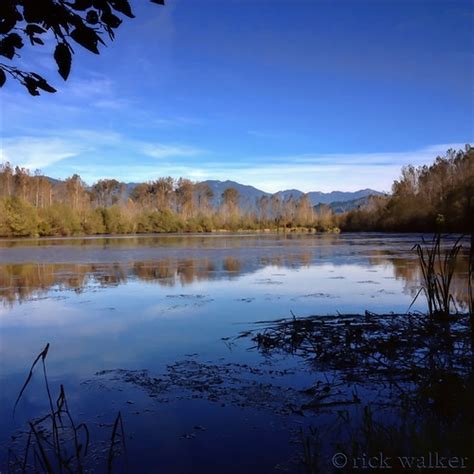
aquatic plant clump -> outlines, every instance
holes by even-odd
[[[414,247],[417,253],[420,267],[422,272],[422,285],[412,304],[414,303],[421,292],[423,292],[427,300],[429,315],[432,317],[445,317],[450,315],[452,306],[456,309],[455,301],[451,291],[451,283],[455,272],[457,256],[462,247],[461,242],[463,238],[462,236],[448,249],[443,252],[441,248],[441,234],[436,234],[429,243],[422,239],[422,244],[416,244]]]
[[[260,352],[270,358],[277,354],[289,354],[297,358],[303,358],[316,374],[332,373],[333,385],[348,393],[357,385],[358,389],[354,394],[361,408],[357,410],[334,410],[334,421],[329,434],[315,419],[318,429],[302,433],[303,461],[308,467],[308,472],[328,472],[319,469],[320,465],[330,466],[332,460],[324,458],[336,449],[353,459],[382,452],[395,455],[405,452],[441,452],[446,455],[460,455],[474,463],[474,411],[472,405],[474,394],[474,357],[469,314],[452,314],[449,321],[429,318],[422,314],[376,314],[367,312],[363,315],[312,316],[256,323],[260,328],[242,333],[240,337],[251,338]],[[324,394],[318,381],[313,388],[314,400],[311,405],[317,410],[324,406]],[[315,457],[315,445],[319,451]]]
[[[397,314],[378,314],[367,312],[362,315],[353,314],[332,316],[313,316],[272,321],[255,323],[263,329],[244,332],[240,336],[251,336],[260,351],[266,354],[276,351],[290,353],[304,357],[320,370],[329,370],[350,371],[353,376],[357,374],[367,379],[376,379],[381,375],[387,375],[393,378],[422,373],[431,364],[430,356],[436,356],[437,368],[443,367],[463,372],[469,369],[472,358],[469,318],[467,314],[453,315],[451,324],[429,320],[419,313]]]

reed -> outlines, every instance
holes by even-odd
[[[300,430],[300,440],[302,447],[302,461],[307,474],[319,474],[323,472],[321,464],[321,442],[318,431],[314,426],[308,426],[308,434],[302,427]]]
[[[37,365],[41,362],[44,381],[44,386],[49,408],[49,412],[44,416],[28,421],[28,433],[23,453],[19,456],[10,448],[8,462],[9,472],[43,472],[48,474],[79,473],[90,472],[87,456],[90,445],[90,434],[87,424],[83,422],[77,424],[74,420],[69,407],[65,389],[61,383],[57,399],[53,400],[47,375],[46,360],[50,346],[49,342],[38,355],[31,366],[27,377],[14,404],[13,413],[14,417],[18,405],[30,383]],[[126,457],[125,432],[120,411],[114,421],[107,462],[107,473],[113,473],[113,461],[123,452]],[[125,462],[125,471],[127,471],[127,462]],[[120,444],[122,450],[118,449]]]
[[[428,312],[431,317],[448,317],[451,313],[451,308],[457,310],[454,298],[451,292],[451,285],[455,269],[457,257],[462,247],[460,243],[463,237],[459,237],[456,241],[450,248],[443,250],[441,246],[441,236],[438,232],[429,243],[422,237],[422,244],[417,244],[412,248],[417,252],[419,264],[422,274],[422,281],[420,289],[411,303],[410,308],[415,302],[421,293],[425,294],[428,306]]]
[[[474,232],[471,233],[470,244],[469,262],[468,279],[469,305],[469,310],[471,329],[471,346],[474,354],[474,282]],[[474,359],[473,364],[474,366]]]
[[[121,452],[117,450],[117,445],[121,445],[122,449],[125,454],[125,470],[128,471],[128,461],[125,438],[125,434],[124,429],[122,416],[120,410],[114,422],[112,431],[110,445],[107,462],[107,474],[113,474],[113,465],[114,459]]]

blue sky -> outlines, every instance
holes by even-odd
[[[166,7],[132,0],[137,18],[120,26],[116,40],[96,56],[76,49],[71,76],[65,84],[57,74],[50,52],[37,49],[34,56],[25,52],[21,61],[46,75],[59,90],[56,94],[31,97],[10,81],[2,90],[1,117],[2,142],[1,158],[62,179],[77,172],[88,182],[107,177],[130,181],[146,181],[162,176],[186,177],[195,180],[230,179],[271,191],[295,187],[305,191],[353,190],[368,187],[387,191],[403,165],[428,163],[451,147],[457,148],[474,141],[474,1],[422,0],[325,0],[168,0]]]

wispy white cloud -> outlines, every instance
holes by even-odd
[[[167,117],[149,117],[148,126],[154,126],[158,128],[183,127],[184,126],[202,125],[204,121],[196,118],[183,116]]]
[[[158,164],[125,164],[111,167],[106,165],[86,166],[79,166],[74,169],[90,184],[100,178],[115,178],[130,182],[137,182],[153,180],[161,176],[185,177],[195,181],[203,181],[208,179],[231,180],[254,186],[268,192],[273,192],[290,188],[297,188],[305,192],[314,191],[330,191],[334,190],[353,191],[368,187],[383,191],[389,191],[394,178],[398,176],[400,169],[398,165],[388,166],[384,168],[367,166],[335,166],[264,164],[251,168],[238,165],[234,167],[228,166],[197,167],[190,164],[160,163]]]
[[[368,187],[382,191],[390,191],[393,180],[398,178],[402,166],[408,164],[421,165],[431,163],[436,156],[442,154],[449,148],[461,148],[460,144],[445,144],[426,147],[417,151],[402,153],[325,155],[325,159],[320,159],[322,155],[313,155],[310,160],[306,154],[303,161],[301,155],[278,157],[250,157],[233,161],[217,161],[203,160],[198,164],[193,160],[160,160],[159,164],[138,162],[134,164],[125,163],[112,167],[101,163],[92,168],[84,166],[78,170],[88,183],[105,176],[130,181],[147,181],[161,176],[184,177],[197,181],[212,179],[225,180],[229,179],[254,186],[260,189],[270,192],[291,188],[297,188],[303,191],[329,191],[336,190],[353,191]]]
[[[0,159],[31,168],[39,168],[54,177],[63,178],[74,173],[79,173],[85,181],[91,183],[102,178],[115,178],[125,181],[147,181],[161,176],[184,177],[197,181],[209,179],[232,180],[251,185],[269,192],[290,188],[296,188],[307,191],[355,190],[368,187],[383,191],[389,191],[394,179],[398,179],[402,165],[412,164],[416,166],[432,163],[436,156],[444,154],[448,148],[461,149],[465,144],[457,143],[431,145],[418,150],[398,152],[338,154],[301,154],[278,156],[247,156],[237,155],[235,160],[229,159],[229,153],[225,154],[222,160],[216,160],[216,154],[184,143],[151,143],[133,139],[112,131],[98,132],[94,130],[79,129],[63,131],[52,136],[23,136],[4,140],[2,153]]]
[[[116,110],[123,109],[131,105],[131,101],[124,99],[119,99],[115,98],[113,99],[101,99],[96,101],[92,103],[93,106],[98,108],[105,109]]]
[[[465,143],[451,143],[443,144],[431,145],[420,149],[408,151],[396,152],[345,153],[307,154],[294,155],[285,157],[278,157],[278,160],[296,163],[330,164],[335,163],[342,165],[364,165],[383,166],[396,163],[399,166],[411,164],[415,166],[430,163],[436,156],[443,155],[449,149],[459,149],[464,148]]]
[[[13,164],[28,168],[32,170],[48,167],[58,162],[72,157],[77,156],[86,150],[84,146],[77,142],[73,142],[59,138],[54,138],[23,137],[12,139],[4,139],[0,153],[0,161],[7,161]]]
[[[37,136],[32,134],[3,138],[0,154],[0,161],[8,161],[13,164],[33,169],[40,169],[53,175],[59,163],[74,157],[80,157],[87,165],[86,169],[91,170],[100,169],[108,175],[113,172],[118,160],[110,161],[110,156],[114,155],[126,162],[133,168],[137,160],[141,159],[146,161],[148,157],[156,159],[172,159],[193,157],[205,151],[186,144],[175,143],[171,144],[155,142],[151,143],[126,137],[119,133],[112,131],[100,131],[84,129],[74,129],[72,130],[61,130],[54,133]],[[74,174],[77,161],[69,167],[69,171]],[[61,163],[62,169],[67,169],[67,163]],[[103,157],[97,159],[97,155]]]
[[[154,158],[159,159],[174,157],[191,157],[201,154],[205,151],[198,148],[183,145],[177,145],[155,144],[144,144],[141,150],[144,155]]]
[[[91,74],[81,78],[75,78],[71,79],[70,83],[65,86],[65,96],[69,102],[76,103],[79,101],[83,103],[87,99],[87,104],[91,107],[102,109],[111,110],[129,109],[136,105],[132,97],[123,97],[117,92],[118,87],[115,81],[106,76],[95,74]]]
[[[65,86],[69,100],[74,100],[75,98],[92,100],[97,100],[103,98],[109,99],[114,96],[114,92],[115,86],[113,81],[105,76],[93,74],[80,78],[73,77]]]
[[[249,130],[248,129],[247,134],[258,138],[271,139],[280,138],[282,135],[282,133],[273,132],[261,130]]]

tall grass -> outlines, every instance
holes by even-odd
[[[90,439],[88,427],[85,423],[76,424],[71,416],[64,388],[61,384],[58,398],[53,402],[47,374],[45,361],[50,347],[49,342],[38,355],[31,366],[27,377],[16,400],[13,411],[14,415],[19,402],[32,379],[35,366],[41,362],[46,394],[49,406],[49,413],[42,417],[28,422],[29,431],[26,445],[22,460],[16,457],[16,463],[12,463],[10,467],[21,465],[21,472],[28,472],[33,467],[35,471],[45,472],[49,474],[67,472],[84,473],[84,458],[87,454]],[[51,426],[46,426],[49,420]]]
[[[474,353],[474,282],[474,231],[472,234],[471,232],[469,261],[468,280],[469,304],[469,309],[471,329],[471,344]]]
[[[411,307],[422,292],[425,296],[428,304],[428,310],[430,317],[443,317],[451,315],[451,308],[456,308],[455,301],[451,291],[451,284],[455,270],[457,257],[462,247],[460,243],[462,236],[449,248],[444,251],[441,247],[441,234],[436,234],[429,243],[422,237],[422,244],[416,244],[413,248],[417,253],[422,275],[422,285],[410,306]]]
[[[35,367],[41,362],[44,381],[44,385],[49,407],[49,413],[41,417],[28,421],[28,433],[23,454],[19,455],[10,449],[8,462],[9,472],[40,472],[49,474],[78,473],[90,472],[86,457],[89,451],[90,441],[89,429],[85,423],[76,424],[73,418],[69,407],[64,387],[61,383],[58,398],[53,400],[48,379],[45,361],[50,347],[49,342],[38,355],[31,366],[27,377],[15,402],[13,410],[14,416],[18,405],[32,379]],[[114,461],[122,451],[126,455],[125,435],[121,413],[119,412],[114,422],[108,454],[107,465],[107,474],[112,473]],[[125,462],[125,470],[127,470],[127,462]]]
[[[474,233],[471,234],[470,243],[469,264],[468,277],[468,281],[469,303],[469,311],[472,319],[474,316],[474,260]]]

